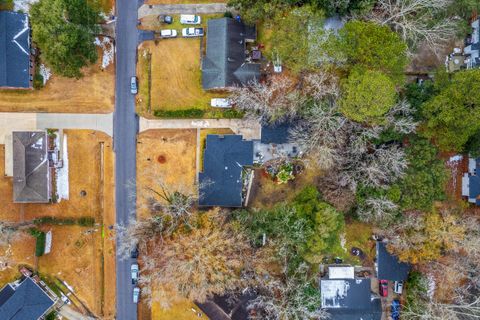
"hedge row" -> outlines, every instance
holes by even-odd
[[[211,118],[229,118],[227,119],[236,118],[242,118],[244,114],[243,112],[233,109],[224,109],[226,110],[218,109],[214,109],[206,110],[195,108],[189,108],[191,109],[175,110],[154,110],[154,116],[161,118],[181,118],[198,119],[206,117]]]
[[[48,217],[44,217],[38,218],[33,220],[34,224],[39,225],[43,224],[64,225],[75,225],[77,224],[81,226],[92,227],[95,223],[95,219],[92,217],[69,218],[59,218],[47,216]]]
[[[205,110],[193,108],[189,109],[179,110],[154,110],[154,114],[156,117],[167,118],[202,118],[205,113]]]

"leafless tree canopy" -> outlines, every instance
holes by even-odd
[[[411,48],[416,48],[420,43],[424,42],[435,52],[455,36],[456,28],[456,22],[454,18],[438,19],[438,15],[445,11],[447,7],[453,4],[454,0],[378,0],[375,9],[369,14],[368,18],[381,24],[388,25],[394,30],[409,44]]]
[[[283,279],[265,276],[259,278],[258,293],[257,298],[250,303],[249,308],[255,310],[255,315],[251,320],[279,320],[283,319],[296,320],[312,319],[320,320],[329,318],[329,314],[320,308],[321,302],[319,296],[306,293],[311,286],[311,283],[308,274],[308,266],[302,263],[292,275],[284,274]]]
[[[184,298],[191,300],[203,301],[208,297],[214,294],[221,294],[240,287],[242,282],[240,273],[248,260],[249,245],[245,238],[226,224],[221,214],[217,210],[197,216],[193,229],[176,233],[161,240],[157,237],[150,238],[148,245],[148,253],[144,257],[142,272],[140,279],[140,284],[147,289],[141,292],[149,303],[157,302],[167,308],[175,299]],[[153,287],[155,294],[150,294]]]
[[[383,197],[377,198],[368,198],[363,206],[361,206],[357,213],[358,213],[360,220],[368,223],[372,223],[376,225],[384,227],[389,225],[395,218],[398,213],[399,209],[397,205],[390,200]]]
[[[232,101],[239,108],[245,111],[247,116],[265,122],[272,122],[270,123],[280,122],[295,115],[299,107],[304,103],[304,98],[299,91],[295,89],[295,84],[293,80],[285,76],[278,75],[272,76],[268,82],[262,83],[255,81],[248,86],[235,88],[231,96]]]

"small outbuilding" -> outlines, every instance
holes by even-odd
[[[464,173],[462,180],[462,195],[468,202],[478,206],[480,206],[480,158],[469,158],[468,167],[468,172]]]

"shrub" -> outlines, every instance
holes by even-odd
[[[95,223],[95,219],[92,217],[82,217],[77,220],[77,221],[80,226],[93,227]]]
[[[205,113],[205,110],[200,109],[196,108],[189,108],[191,109],[175,110],[154,110],[154,114],[156,117],[165,118],[202,118]]]

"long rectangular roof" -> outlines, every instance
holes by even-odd
[[[385,243],[378,240],[376,245],[377,263],[377,274],[378,278],[382,280],[399,281],[403,281],[407,280],[411,267],[409,264],[399,261],[398,257],[395,256],[388,252]]]
[[[206,54],[202,60],[202,85],[204,89],[224,88],[239,85],[246,85],[251,81],[260,77],[260,64],[256,63],[246,63],[245,44],[247,40],[256,40],[256,32],[254,27],[249,27],[242,23],[230,18],[220,18],[208,20]]]
[[[10,11],[0,11],[0,87],[30,88],[30,30],[28,16],[27,14]]]
[[[10,285],[5,286],[0,293],[0,297],[4,295],[7,297],[0,306],[0,315],[2,320],[37,320],[49,310],[53,306],[54,302],[31,278],[25,278],[18,287],[13,290]]]
[[[245,141],[241,135],[207,135],[206,146],[204,153],[204,170],[199,175],[200,189],[199,206],[208,206],[241,207],[243,202],[242,195],[243,184],[242,175],[243,166],[248,166],[253,164],[253,141]]]
[[[47,141],[48,137],[45,131],[22,131],[22,132],[12,132],[13,146],[13,197],[14,202],[27,203],[46,203],[50,201],[49,189],[49,173],[47,151]]]

